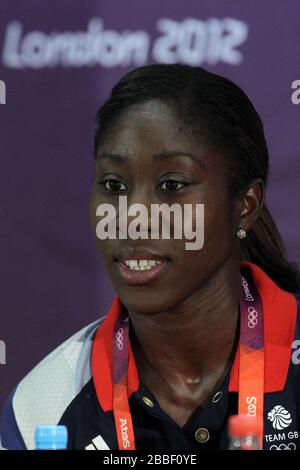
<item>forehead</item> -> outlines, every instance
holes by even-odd
[[[223,173],[223,157],[219,151],[208,144],[204,137],[197,133],[197,139],[192,128],[183,123],[170,106],[158,100],[153,100],[130,106],[125,110],[121,114],[107,131],[101,144],[98,149],[98,155],[105,154],[111,154],[130,157],[128,163],[136,165],[141,164],[145,165],[146,161],[152,162],[155,155],[161,153],[166,153],[193,154],[208,168],[206,169],[214,172]],[[102,165],[103,159],[99,158],[97,164]]]
[[[115,151],[118,146],[127,147],[127,151],[137,146],[148,147],[159,146],[168,148],[177,144],[185,144],[189,146],[191,143],[191,131],[180,120],[169,106],[157,100],[154,100],[130,106],[124,110],[107,132],[101,147],[108,151],[112,146]]]

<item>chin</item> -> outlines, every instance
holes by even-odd
[[[117,293],[122,303],[126,308],[130,312],[140,315],[148,316],[157,314],[167,310],[174,307],[174,298],[169,299],[165,298],[162,298],[162,292],[166,292],[165,289],[160,288],[159,291],[150,292],[149,289],[146,289],[141,286],[132,286],[122,289],[118,289]],[[170,289],[169,292],[173,292]]]

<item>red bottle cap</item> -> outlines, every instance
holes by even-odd
[[[259,435],[261,431],[260,426],[260,420],[255,416],[251,416],[243,414],[234,415],[229,418],[229,423],[228,428],[230,436],[255,436]]]

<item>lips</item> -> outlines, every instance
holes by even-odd
[[[169,256],[163,255],[151,249],[139,248],[124,248],[116,253],[114,258],[117,263],[118,269],[121,276],[126,283],[133,285],[138,285],[148,283],[161,276],[162,272],[165,270],[171,260]]]

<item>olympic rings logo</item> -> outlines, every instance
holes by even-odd
[[[116,345],[119,350],[122,350],[124,346],[123,338],[124,340],[123,333],[123,328],[119,328],[116,334]]]
[[[270,448],[270,450],[296,450],[296,447],[295,443],[291,443],[287,444],[281,444],[277,446],[278,445],[272,445]]]
[[[247,308],[249,313],[248,316],[248,327],[250,328],[254,328],[258,323],[258,313],[255,309],[255,308],[251,306]]]

